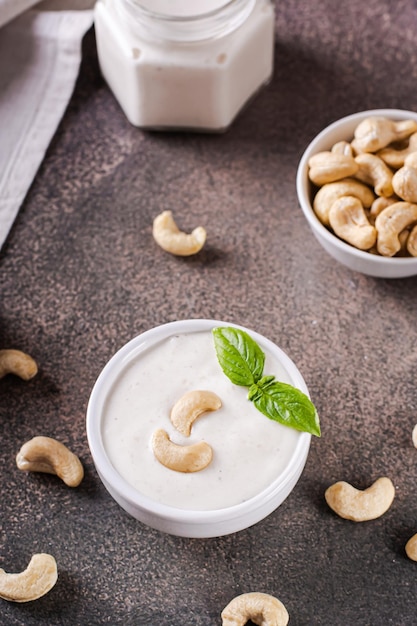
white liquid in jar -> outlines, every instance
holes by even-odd
[[[226,130],[243,107],[271,77],[273,68],[274,38],[274,9],[270,0],[247,0],[236,4],[222,0],[136,0],[97,0],[94,11],[97,48],[101,71],[130,122],[136,126],[151,129],[184,129],[218,131]],[[240,8],[236,15],[220,20],[215,10],[222,6]],[[134,10],[142,4],[154,17]],[[170,19],[174,15],[179,19]]]
[[[185,17],[202,15],[218,9],[229,3],[230,0],[138,0],[138,5],[151,12],[168,16]]]
[[[111,462],[124,479],[143,494],[154,500],[177,508],[195,510],[212,510],[228,507],[247,500],[263,490],[285,469],[296,447],[300,433],[271,420],[259,412],[247,398],[247,388],[234,385],[221,370],[215,354],[213,337],[209,331],[174,336],[147,350],[127,366],[112,387],[105,404],[103,420],[103,442]],[[170,470],[157,461],[151,447],[152,434],[159,428],[165,429],[174,443],[188,445],[204,439],[210,444],[214,453],[211,465],[197,473],[183,473]],[[215,392],[222,401],[222,409],[202,415],[194,422],[190,437],[185,437],[176,431],[169,418],[171,407],[183,394],[194,389],[206,389]],[[265,374],[274,374],[277,379],[292,384],[281,364],[266,352]]]

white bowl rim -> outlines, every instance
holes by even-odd
[[[365,261],[371,265],[386,266],[392,266],[393,262],[398,267],[408,268],[416,266],[417,273],[417,257],[388,257],[373,255],[368,252],[360,250],[340,239],[332,233],[323,225],[314,212],[309,197],[307,186],[309,181],[307,175],[309,158],[316,152],[315,148],[328,133],[345,123],[353,121],[359,121],[369,116],[377,116],[388,117],[399,120],[404,118],[408,115],[412,116],[417,122],[417,112],[413,111],[397,109],[372,109],[354,113],[334,121],[317,134],[304,151],[298,166],[296,178],[296,185],[298,197],[300,204],[305,216],[310,224],[319,232],[321,236],[332,245],[338,245],[341,249],[355,257]]]
[[[91,453],[98,472],[104,483],[108,483],[114,491],[118,493],[124,501],[136,508],[168,521],[189,524],[199,524],[216,523],[240,518],[246,514],[264,506],[265,502],[275,498],[304,466],[311,442],[311,434],[304,432],[298,432],[298,441],[290,461],[285,469],[268,487],[248,500],[233,506],[214,510],[194,510],[182,509],[163,504],[143,495],[126,481],[115,469],[108,458],[101,436],[101,410],[110,384],[128,363],[150,345],[177,333],[194,332],[212,329],[219,326],[231,326],[248,332],[255,341],[277,355],[289,375],[293,385],[297,387],[307,395],[309,394],[306,384],[299,370],[285,352],[270,340],[254,331],[238,324],[219,320],[201,319],[186,319],[166,323],[139,334],[119,349],[107,363],[99,375],[93,387],[87,407],[86,425],[87,437]]]

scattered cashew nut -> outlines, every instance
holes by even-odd
[[[224,609],[221,614],[222,620],[222,626],[243,626],[250,620],[258,626],[287,626],[289,619],[289,615],[283,603],[273,596],[265,593],[257,592],[250,592],[235,597]]]
[[[407,542],[405,548],[406,553],[409,559],[414,560],[412,561],[417,561],[417,534],[414,534]]]
[[[188,437],[191,432],[192,425],[197,418],[205,412],[217,410],[222,406],[221,400],[214,392],[202,390],[194,390],[184,394],[175,404],[171,411],[170,417],[173,424],[180,433]]]
[[[19,469],[25,471],[42,472],[56,475],[63,480],[65,484],[71,487],[77,487],[83,479],[84,473],[83,467],[78,457],[73,453],[62,443],[52,438],[43,436],[36,436],[23,445],[16,457],[16,464]]]
[[[19,603],[32,601],[41,597],[50,591],[55,584],[58,577],[56,561],[53,556],[45,553],[40,553],[33,555],[27,567],[23,572],[17,573],[8,573],[0,568],[0,597],[6,600]]]
[[[341,197],[346,196],[352,196],[358,198],[365,208],[369,208],[374,200],[375,196],[371,189],[363,183],[352,178],[347,178],[342,180],[324,185],[320,188],[314,198],[313,207],[315,212],[322,223],[329,226],[329,212],[333,203]]]
[[[411,135],[417,131],[417,122],[413,120],[394,121],[384,117],[372,116],[365,119],[359,124],[355,130],[352,146],[356,153],[369,152],[376,152],[392,143],[406,139]]]
[[[416,203],[417,201],[417,152],[409,154],[405,160],[404,165],[393,175],[392,183],[394,191],[399,197],[407,202]]]
[[[381,477],[374,482],[371,486],[364,490],[359,490],[355,488],[348,483],[343,481],[339,481],[328,488],[325,493],[325,499],[330,508],[342,518],[358,522],[372,520],[382,516],[390,507],[393,501],[395,494],[395,488],[391,480],[386,477]]]
[[[37,374],[38,368],[36,363],[32,357],[22,351],[14,349],[2,349],[0,352],[0,378],[1,378],[8,374],[13,374],[18,376],[24,380],[29,380]]]
[[[335,233],[342,239],[359,249],[363,250],[367,250],[375,245],[377,232],[374,226],[371,225],[365,213],[362,203],[356,198],[352,196],[343,196],[333,203],[329,212],[329,223]]]
[[[398,235],[405,229],[417,223],[417,204],[405,202],[396,202],[383,210],[377,217],[375,221],[375,226],[377,230],[377,247],[379,254],[390,257],[395,255],[401,248],[401,242]]]
[[[416,424],[413,429],[412,432],[412,441],[415,448],[417,448],[417,424]]]
[[[322,185],[355,175],[359,169],[359,166],[352,155],[345,154],[331,151],[327,151],[314,154],[309,161],[309,177],[312,182],[317,185]]]
[[[201,471],[210,464],[213,456],[212,448],[204,441],[200,441],[191,445],[183,446],[176,444],[170,440],[168,433],[162,429],[157,429],[152,436],[152,446],[154,454],[158,461],[166,467],[172,470],[185,473],[189,473]]]
[[[169,253],[180,256],[189,256],[198,253],[202,248],[206,240],[206,230],[201,226],[194,229],[190,234],[180,231],[173,218],[171,211],[164,211],[154,219],[153,226],[153,237],[160,247]]]
[[[355,174],[355,178],[372,186],[375,192],[378,196],[389,197],[394,193],[392,180],[393,178],[393,173],[383,160],[373,154],[367,153],[363,153],[356,156],[355,160],[358,166],[358,170]]]

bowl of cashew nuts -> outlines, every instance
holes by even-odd
[[[371,276],[382,278],[401,278],[417,275],[417,112],[393,109],[377,109],[364,111],[347,116],[331,124],[319,133],[309,144],[300,161],[297,173],[296,184],[299,204],[316,239],[332,257],[352,270]]]
[[[248,388],[231,383],[220,367],[213,341],[214,329],[225,328],[232,333],[248,332],[264,354],[265,374],[274,374],[283,384],[308,396],[307,387],[295,364],[276,344],[255,332],[234,324],[202,319],[171,322],[146,331],[131,340],[112,357],[101,372],[92,390],[87,409],[87,438],[97,473],[109,493],[124,511],[148,526],[169,534],[193,538],[215,537],[237,532],[257,523],[275,510],[290,494],[302,474],[310,446],[311,434],[270,419],[260,412],[248,398]]]

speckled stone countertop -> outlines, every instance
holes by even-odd
[[[331,0],[277,2],[275,68],[273,79],[223,135],[145,133],[129,124],[99,73],[93,29],[84,37],[82,67],[74,95],[0,255],[0,346],[24,349],[39,362],[40,373],[29,383],[8,375],[0,384],[1,479],[0,564],[6,571],[22,571],[34,552],[51,552],[58,562],[59,580],[45,597],[27,604],[0,603],[1,623],[8,626],[57,625],[220,626],[220,612],[233,596],[246,591],[263,591],[279,597],[290,613],[290,626],[416,626],[417,564],[405,557],[404,544],[417,530],[417,452],[410,435],[417,418],[417,277],[390,281],[357,274],[334,262],[315,240],[298,206],[295,188],[296,169],[304,148],[320,129],[344,115],[371,108],[417,109],[417,9],[411,0],[336,3]],[[98,374],[114,352],[135,335],[166,321],[200,317],[227,320],[255,329],[280,345],[299,367],[321,416],[322,439],[314,438],[304,473],[293,492],[273,514],[249,529],[217,539],[186,539],[162,534],[129,517],[107,494],[95,470],[86,440],[85,417],[88,398]],[[392,508],[377,521],[357,524],[339,518],[325,505],[324,490],[341,478],[363,489],[381,475],[391,476],[397,490]],[[40,433],[58,438],[81,457],[86,475],[79,488],[70,489],[53,476],[18,472],[14,458],[22,443]],[[154,216],[169,208],[185,231],[203,223],[209,232],[206,246],[196,258],[174,258],[157,247],[150,232]]]

